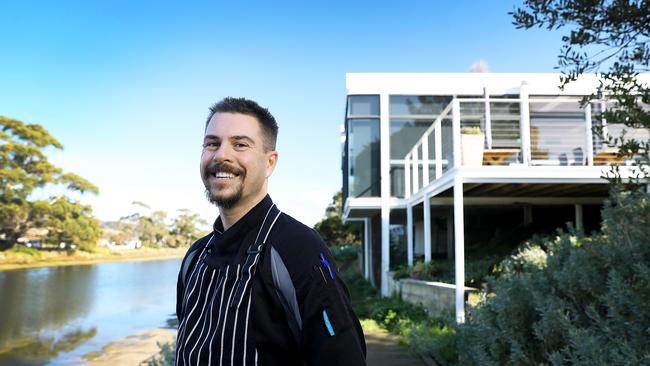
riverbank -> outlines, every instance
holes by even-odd
[[[10,251],[0,252],[0,271],[16,269],[58,266],[64,266],[94,264],[106,262],[134,261],[162,260],[167,259],[182,258],[186,252],[188,248],[162,248],[158,249],[148,248],[139,248],[141,249],[113,251],[106,250],[96,253],[90,253],[81,251],[77,251],[70,254],[66,252],[48,251],[38,251],[38,255],[31,255]]]
[[[145,363],[153,356],[157,355],[160,350],[158,344],[173,342],[176,335],[176,331],[171,329],[158,328],[127,337],[123,339],[109,343],[100,351],[87,354],[82,357],[89,362],[85,366],[139,365]]]

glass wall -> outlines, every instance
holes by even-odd
[[[391,195],[397,197],[404,197],[405,192],[404,181],[404,158],[410,151],[443,110],[452,100],[452,96],[413,96],[395,95],[390,97],[389,111],[390,115],[390,154],[391,176]],[[430,166],[428,172],[430,181],[432,180],[435,169],[433,160],[435,150],[433,133],[429,139],[429,144],[427,154]],[[420,160],[418,168],[418,178],[421,188],[424,176],[423,165]],[[419,148],[418,155],[421,161],[424,152]]]
[[[586,165],[586,126],[584,109],[581,109],[578,101],[551,101],[545,96],[543,101],[535,101],[535,97],[530,98],[530,129],[532,165]]]
[[[492,133],[492,148],[521,148],[520,123],[520,102],[492,102],[490,105],[491,129]]]
[[[367,196],[376,197],[380,196],[380,138],[379,115],[379,95],[364,95],[362,96],[349,96],[346,124],[346,131],[344,167],[344,185],[347,189],[344,197],[358,197]]]

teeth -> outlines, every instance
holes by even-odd
[[[234,178],[235,176],[234,174],[223,172],[217,172],[215,175],[216,178]]]

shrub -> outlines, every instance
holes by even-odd
[[[157,344],[160,349],[159,354],[154,356],[147,360],[147,366],[171,366],[175,365],[175,355],[176,341],[162,344],[157,342]]]
[[[528,245],[500,265],[499,276],[488,281],[489,293],[481,304],[469,311],[467,323],[459,328],[459,362],[464,365],[572,364],[577,365],[648,364],[650,360],[650,210],[648,194],[640,192],[614,193],[604,206],[602,232],[591,237],[584,237],[574,233],[559,233],[555,238]]]
[[[341,263],[353,261],[353,260],[357,259],[358,255],[360,251],[360,244],[346,244],[330,248],[333,256],[337,263]]]

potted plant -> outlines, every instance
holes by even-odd
[[[463,127],[461,130],[461,161],[463,166],[481,166],[483,161],[484,143],[484,135],[479,127]]]

